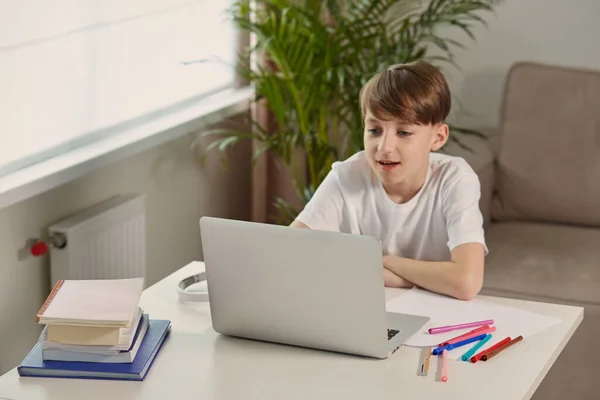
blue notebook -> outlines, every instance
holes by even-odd
[[[143,340],[136,356],[132,363],[100,363],[53,361],[43,361],[42,356],[42,348],[39,341],[17,368],[19,375],[25,377],[83,378],[93,379],[130,380],[143,381],[170,330],[171,324],[169,320],[150,320],[147,332]]]

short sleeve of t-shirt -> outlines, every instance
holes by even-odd
[[[323,230],[340,232],[342,223],[343,196],[338,178],[335,171],[331,170],[316,190],[312,197],[299,214],[296,219],[314,230]]]
[[[449,182],[444,191],[443,212],[446,223],[448,238],[448,247],[450,251],[461,244],[476,242],[484,245],[486,256],[489,252],[485,242],[483,223],[483,217],[479,206],[480,194],[480,181],[475,173],[461,175]]]

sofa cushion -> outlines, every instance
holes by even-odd
[[[486,239],[489,251],[485,261],[484,287],[493,290],[501,290],[507,293],[521,293],[567,301],[589,302],[600,305],[600,229],[594,228],[554,225],[541,223],[509,222],[505,223],[493,223],[486,231]]]
[[[497,163],[496,192],[492,208],[492,217],[499,221],[520,220],[558,222],[600,226],[600,132],[600,71],[585,70],[528,63],[518,63],[510,70],[505,89],[500,126],[500,138]]]

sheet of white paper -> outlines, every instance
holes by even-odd
[[[479,351],[489,347],[509,336],[513,338],[522,335],[525,340],[529,337],[562,321],[554,317],[550,317],[517,308],[479,299],[464,301],[433,293],[417,288],[413,288],[402,295],[388,302],[386,306],[387,311],[427,316],[431,319],[422,329],[408,340],[404,345],[419,347],[431,346],[435,347],[444,341],[475,329],[474,327],[436,334],[428,334],[429,328],[493,319],[496,331],[492,333],[492,338]],[[476,343],[472,343],[452,350],[448,352],[449,358],[457,360]]]

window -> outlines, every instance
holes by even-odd
[[[223,15],[231,0],[2,0],[0,7],[0,177],[85,144],[116,134],[125,127],[135,125],[157,113],[166,113],[221,90],[232,87],[234,80],[233,62],[236,48],[234,31]]]

